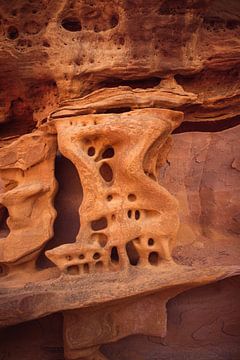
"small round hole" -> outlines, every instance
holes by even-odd
[[[135,201],[136,201],[136,195],[131,193],[131,194],[128,195],[128,200],[132,202]]]
[[[149,246],[153,246],[154,244],[154,240],[151,238],[148,239],[148,244]]]
[[[107,201],[111,201],[113,199],[112,195],[108,195],[107,197]]]
[[[115,214],[113,214],[111,218],[113,219],[111,220],[115,220],[116,218]]]
[[[80,254],[79,257],[79,259],[84,259],[86,257],[82,254]]]
[[[131,219],[132,213],[132,211],[130,210],[129,209],[127,214],[129,219],[130,217]]]
[[[113,147],[107,147],[109,148],[105,149],[102,155],[103,160],[104,159],[108,158],[112,158],[113,157],[115,153]]]
[[[96,252],[95,254],[94,252],[93,259],[96,260],[100,259],[101,256],[100,253]]]
[[[89,147],[88,150],[88,152],[87,152],[89,156],[94,156],[95,154],[95,148],[93,147]]]
[[[66,260],[71,261],[72,260],[72,256],[68,255],[67,257],[66,255]]]
[[[135,219],[138,220],[139,220],[140,216],[140,212],[141,211],[137,210],[135,212]]]
[[[12,40],[15,40],[19,35],[18,29],[14,26],[9,26],[9,27],[7,31],[8,38]]]
[[[66,30],[73,32],[81,31],[82,28],[81,23],[79,19],[74,17],[69,17],[64,19],[63,19],[61,23],[62,27]]]

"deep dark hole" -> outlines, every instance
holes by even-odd
[[[237,117],[233,117],[233,118],[214,121],[210,121],[188,122],[184,122],[177,128],[173,131],[173,134],[175,134],[187,132],[220,132],[236,126],[240,125],[240,116],[235,116]]]
[[[94,156],[95,154],[95,148],[93,147],[89,147],[88,150],[88,155],[90,156]]]
[[[7,31],[8,38],[12,40],[15,40],[19,35],[18,29],[14,26],[9,26],[9,27]]]
[[[148,260],[150,264],[155,266],[158,265],[159,257],[158,253],[156,252],[151,252],[149,255]]]
[[[91,226],[92,230],[97,231],[104,229],[108,226],[107,218],[103,217],[102,218],[95,220],[91,222]]]
[[[236,20],[228,20],[226,26],[228,29],[232,30],[238,28],[236,27],[240,27],[240,21]]]
[[[114,263],[119,263],[119,257],[118,250],[116,246],[114,246],[111,250],[111,261]]]
[[[8,236],[10,232],[10,230],[7,224],[7,220],[9,216],[8,209],[4,206],[0,204],[0,239]]]
[[[110,20],[111,27],[113,28],[117,26],[119,21],[119,18],[117,14],[116,14],[112,15],[112,16]]]
[[[130,112],[132,110],[131,107],[120,107],[118,108],[111,108],[104,111],[101,111],[101,113],[115,113],[119,114],[121,113]]]
[[[128,86],[132,88],[140,88],[145,89],[154,87],[160,84],[161,80],[161,78],[157,77],[148,77],[150,78],[146,78],[131,80],[133,79],[126,80],[118,78],[110,78],[104,81],[99,84],[101,88],[106,87],[108,88],[122,86]]]
[[[73,32],[81,31],[82,28],[81,23],[79,19],[74,17],[69,17],[64,19],[63,19],[61,23],[62,27],[67,30]]]
[[[33,110],[28,106],[25,103],[20,97],[11,101],[10,110],[6,117],[6,122],[0,124],[0,137],[2,138],[20,135],[33,132],[31,131],[36,127],[36,123],[33,119]],[[18,110],[21,109],[21,111]]]
[[[109,164],[105,163],[103,163],[100,168],[99,170],[100,174],[105,181],[107,182],[111,182],[113,178],[113,173],[111,168]]]
[[[137,210],[135,212],[135,219],[138,220],[139,220],[140,216],[140,212],[141,211]]]
[[[134,266],[136,266],[138,264],[139,260],[139,255],[132,241],[129,241],[126,245],[126,249],[130,264]]]
[[[149,246],[153,246],[154,244],[154,240],[151,238],[148,239],[148,244]]]
[[[8,268],[5,264],[0,264],[0,277],[3,277],[7,275],[9,271]]]
[[[56,247],[65,243],[72,243],[76,241],[76,237],[80,228],[79,211],[83,196],[83,192],[80,180],[76,169],[72,162],[63,156],[58,154],[55,161],[55,176],[58,182],[59,187],[54,202],[54,206],[57,212],[57,216],[54,223],[54,237],[46,244],[37,261],[37,266],[40,268],[46,268],[54,265],[47,258],[44,253],[45,251]]]
[[[129,219],[130,217],[131,219],[132,213],[132,211],[130,210],[129,209],[127,214]]]
[[[112,147],[108,147],[107,150],[106,148],[102,154],[102,158],[104,159],[108,158],[112,158],[114,156],[115,152],[113,148]]]

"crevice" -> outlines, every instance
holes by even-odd
[[[102,113],[106,114],[110,113],[108,114],[115,113],[117,114],[129,112],[132,110],[131,107],[120,107],[118,108],[110,108],[104,111],[101,110],[101,112],[96,112],[98,113]]]
[[[58,184],[58,191],[55,197],[54,206],[57,212],[57,216],[54,223],[54,236],[47,244],[41,253],[37,261],[37,267],[41,269],[53,266],[52,262],[45,256],[45,251],[66,243],[72,243],[76,241],[76,237],[80,228],[79,211],[83,196],[83,191],[78,173],[73,163],[62,155],[57,155],[55,162],[55,174]]]
[[[128,79],[114,78],[108,79],[104,81],[99,83],[99,88],[109,88],[121,86],[127,86],[133,88],[133,89],[140,88],[144,89],[151,88],[155,87],[159,85],[161,81],[161,78],[157,77],[146,77],[148,78],[132,79]]]
[[[220,132],[237,126],[240,125],[240,116],[235,116],[235,117],[228,119],[219,120],[205,121],[192,122],[190,121],[183,122],[179,127],[172,132],[172,134],[175,134],[189,132]]]
[[[7,224],[7,220],[9,217],[8,209],[4,206],[0,204],[0,241],[1,239],[1,238],[5,238],[9,235],[10,231],[10,230]]]

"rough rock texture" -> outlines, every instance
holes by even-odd
[[[240,33],[240,3],[236,0],[123,0],[59,0],[28,1],[24,0],[0,1],[0,138],[0,327],[0,355],[5,359],[46,359],[91,360],[218,359],[240,359],[239,264],[240,248],[239,181],[240,161],[239,155]]]

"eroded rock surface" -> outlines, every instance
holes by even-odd
[[[35,357],[51,359],[55,357],[76,360],[180,358],[196,359],[196,348],[199,360],[239,358],[239,315],[234,298],[238,285],[240,245],[239,186],[239,123],[240,5],[238,1],[177,0],[75,1],[65,0],[29,1],[12,0],[0,2],[0,82],[0,178],[0,327],[9,327],[0,332],[0,351],[6,359],[27,359],[26,338],[18,336],[20,329],[34,329],[30,337],[36,345]],[[49,340],[35,328],[39,326],[49,332]],[[14,355],[11,350],[11,344],[19,346]],[[13,333],[19,338],[10,340]],[[220,283],[206,285],[227,278]]]

